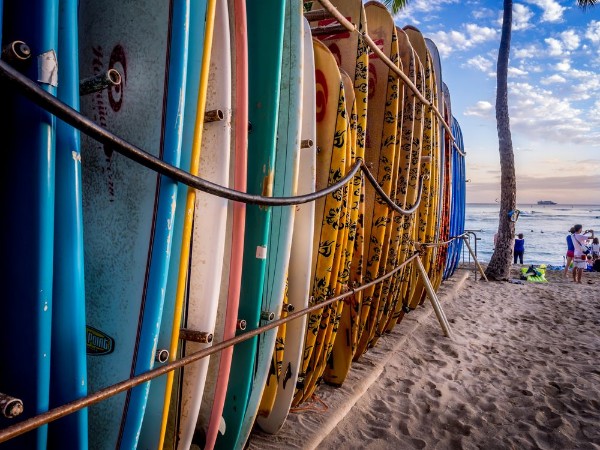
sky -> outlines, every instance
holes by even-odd
[[[584,11],[576,6],[575,0],[527,0],[513,2],[513,26],[508,77],[509,111],[517,179],[517,204],[530,204],[544,199],[567,204],[600,204],[600,4]],[[500,168],[495,113],[496,65],[501,29],[503,1],[408,0],[408,6],[393,18],[398,26],[413,25],[436,44],[441,57],[442,79],[450,90],[452,112],[463,133],[467,155],[467,203],[495,202],[500,200]]]

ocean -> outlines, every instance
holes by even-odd
[[[600,205],[569,205],[563,204],[551,205],[521,204],[516,207],[521,211],[516,224],[515,234],[523,233],[525,241],[524,264],[547,264],[564,267],[566,250],[566,237],[570,228],[576,224],[582,224],[584,230],[591,229],[595,230],[595,235],[600,238]],[[486,263],[490,260],[493,250],[493,237],[498,228],[499,214],[499,204],[473,204],[466,205],[465,229],[474,231],[477,238],[477,250],[478,260]],[[462,257],[464,261],[468,261],[468,251],[465,245]],[[474,248],[474,238],[471,236],[471,247]]]

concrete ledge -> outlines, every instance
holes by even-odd
[[[248,448],[253,450],[273,448],[302,449],[315,449],[344,418],[356,403],[376,381],[396,350],[400,349],[417,328],[434,312],[430,303],[426,301],[423,305],[405,316],[401,323],[395,327],[392,332],[381,337],[376,346],[363,355],[361,359],[353,364],[343,385],[337,389],[325,384],[320,385],[316,392],[320,402],[302,404],[297,410],[290,413],[282,429],[275,435],[269,435],[256,427],[250,437]],[[459,271],[452,278],[443,282],[437,293],[442,306],[456,297],[471,273],[467,271]]]

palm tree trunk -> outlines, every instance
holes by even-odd
[[[507,82],[512,23],[512,0],[504,0],[504,10],[501,39],[498,56],[497,69],[497,85],[496,108],[497,129],[498,133],[501,174],[501,195],[497,244],[486,270],[486,275],[489,279],[500,280],[505,280],[509,279],[513,252],[515,229],[515,222],[511,221],[510,212],[516,209],[516,180],[512,142],[508,109],[508,96]]]

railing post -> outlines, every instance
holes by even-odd
[[[429,279],[419,256],[419,257],[415,258],[416,264],[423,281],[430,300],[441,327],[446,337],[452,338],[452,334],[450,328],[449,323],[442,309],[437,296]]]
[[[473,258],[478,269],[482,277],[485,281],[489,281],[488,280],[483,269],[480,264],[470,245],[468,238],[465,236],[463,239],[470,253]]]

